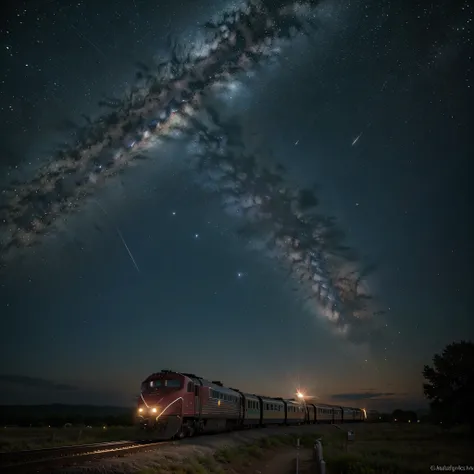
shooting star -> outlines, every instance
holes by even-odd
[[[139,267],[138,266],[127,244],[118,227],[116,227],[117,232],[123,243],[134,265],[138,272],[140,273]]]
[[[140,270],[134,258],[132,253],[129,248],[122,234],[119,229],[115,224],[114,226],[115,228],[117,233],[120,238],[130,257],[138,273],[139,272],[140,274]],[[107,212],[103,207],[98,201],[94,199],[93,201],[97,204],[104,214],[109,221],[111,221],[110,217]]]
[[[351,146],[354,146],[359,140],[363,134],[363,132],[361,132],[352,142]]]
[[[299,141],[298,139],[295,143],[295,146],[297,146],[299,142]]]

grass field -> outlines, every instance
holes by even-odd
[[[103,427],[83,428],[75,427],[53,428],[7,428],[0,428],[0,452],[37,449],[52,447],[84,444],[102,442],[134,439],[137,434],[136,428],[132,427]]]
[[[300,438],[301,447],[312,448],[316,438],[321,437],[323,444],[323,455],[326,462],[326,474],[418,474],[436,471],[430,466],[470,466],[474,472],[474,457],[472,443],[467,430],[460,429],[443,432],[438,426],[417,424],[392,424],[388,423],[368,424],[354,426],[355,440],[349,444],[346,441],[346,432],[325,425],[318,434],[316,426],[314,434],[271,436],[245,446],[220,449],[214,455],[203,458],[185,459],[182,463],[163,466],[159,468],[139,471],[139,474],[240,474],[255,473],[254,464],[263,458],[270,458],[280,451],[296,444],[296,438]]]
[[[291,434],[264,437],[250,444],[219,449],[211,455],[198,457],[189,457],[153,468],[148,468],[137,472],[141,474],[245,474],[254,472],[253,467],[264,459],[270,459],[278,453],[295,445],[298,436],[303,447],[312,448],[316,438],[322,438],[324,457],[328,474],[410,474],[431,472],[430,466],[474,466],[474,451],[467,431],[460,428],[444,432],[440,427],[426,424],[365,423],[351,426],[345,424],[342,431],[331,425],[314,426],[309,435],[307,426],[303,435]],[[2,429],[0,433],[0,442],[1,450],[6,451],[127,439],[132,439],[136,434],[135,428],[69,428],[18,428]],[[356,440],[347,444],[345,429],[353,428]]]
[[[431,471],[431,466],[471,465],[474,470],[474,457],[472,447],[472,441],[469,437],[467,429],[461,428],[445,431],[438,426],[423,424],[399,424],[393,423],[373,424],[367,423],[355,428],[355,440],[349,444],[345,442],[346,435],[342,431],[323,439],[324,455],[328,468],[328,474],[336,474],[349,472],[353,474],[372,474],[425,473]]]

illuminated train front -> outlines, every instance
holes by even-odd
[[[195,384],[199,384],[198,379],[194,380],[183,374],[165,370],[161,372],[152,374],[143,381],[137,409],[137,422],[142,428],[164,438],[191,436],[196,428],[190,421],[194,418],[198,389]]]

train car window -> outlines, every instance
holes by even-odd
[[[194,391],[195,396],[199,396],[199,387],[196,385],[195,384]]]
[[[187,388],[187,392],[188,392],[192,393],[194,390],[194,384],[192,382],[188,382]]]

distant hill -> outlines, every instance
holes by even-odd
[[[131,407],[81,405],[50,404],[52,405],[0,405],[0,424],[5,425],[32,425],[42,424],[61,425],[68,422],[73,423],[95,424],[97,423],[120,424],[128,424],[132,421],[134,409]]]

